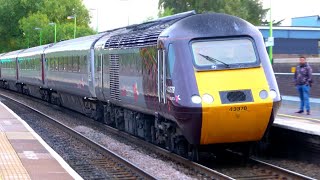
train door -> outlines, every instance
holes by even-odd
[[[166,107],[167,102],[166,95],[166,56],[166,51],[164,47],[162,42],[160,42],[158,46],[158,62],[157,66],[158,72],[157,82],[158,86],[158,99],[160,106],[160,111],[162,112],[166,112],[167,108]]]
[[[16,71],[16,79],[18,82],[19,78],[19,67],[18,58],[17,56],[13,62],[15,62],[15,67],[14,67]]]
[[[40,71],[41,75],[42,84],[45,85],[46,85],[45,78],[45,74],[46,70],[45,72],[46,67],[45,69],[46,62],[45,64],[46,59],[45,61],[45,55],[43,54],[41,54],[40,60],[41,68],[41,73]]]
[[[99,99],[103,98],[103,67],[102,65],[103,61],[103,55],[100,53],[96,53],[95,58],[95,78],[96,88],[97,86],[96,91],[97,96]]]

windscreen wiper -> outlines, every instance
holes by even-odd
[[[207,60],[215,64],[218,62],[223,63],[221,64],[225,65],[225,67],[229,68],[230,66],[230,65],[219,60],[209,56],[198,53],[199,55],[203,57]]]

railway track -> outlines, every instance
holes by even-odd
[[[199,179],[243,179],[247,180],[252,179],[312,179],[312,178],[269,164],[255,159],[251,159],[246,165],[241,164],[231,167],[223,169],[200,164],[193,162],[169,152],[166,150],[144,141],[140,139],[118,130],[108,126],[104,126],[105,129],[116,136],[124,139],[129,142],[138,146],[147,151],[153,152],[164,159],[166,159],[176,163],[180,167],[179,170],[190,175]],[[97,122],[92,121],[93,124]]]
[[[89,156],[79,158],[85,158],[85,161],[79,161],[79,159],[71,157],[71,158],[66,160],[69,165],[82,177],[85,179],[143,179],[155,179],[155,178],[143,170],[131,163],[104,147],[96,143],[63,124],[53,118],[22,102],[15,100],[10,97],[2,95],[9,101],[19,104],[19,107],[23,106],[23,107],[27,108],[35,113],[39,114],[49,123],[58,131],[62,131],[68,134],[70,138],[75,140],[72,145],[77,146],[84,148],[80,151],[88,151],[97,153],[90,158]],[[105,170],[103,174],[95,171],[95,169]]]
[[[300,180],[298,179],[305,180],[315,180],[312,178],[286,169],[267,163],[262,161],[254,158],[251,158],[249,163],[251,164],[252,168],[256,173],[258,175],[254,176],[242,177],[238,177],[237,179],[247,180],[252,179],[289,179]]]

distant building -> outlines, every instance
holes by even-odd
[[[315,16],[310,16],[298,17],[292,18],[291,25],[292,26],[296,26],[313,27],[320,27],[320,16],[318,15],[313,15]]]
[[[298,17],[292,18],[292,26],[286,27],[283,26],[273,27],[274,46],[273,50],[274,58],[289,57],[296,57],[300,55],[319,57],[320,53],[320,16],[316,15],[317,16],[312,16]],[[269,37],[269,26],[258,26],[258,28],[261,32],[265,40]]]

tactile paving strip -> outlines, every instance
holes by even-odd
[[[14,150],[7,138],[5,133],[4,132],[0,132],[0,179],[3,180],[29,180],[31,179],[28,173],[22,164],[17,154]]]

